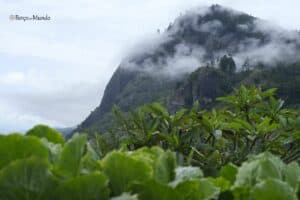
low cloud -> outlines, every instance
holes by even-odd
[[[37,123],[44,123],[52,125],[72,125],[82,121],[89,112],[99,104],[105,87],[122,56],[127,55],[129,47],[137,40],[143,40],[144,36],[151,34],[158,28],[164,27],[184,10],[203,4],[210,5],[211,1],[205,0],[201,1],[195,0],[184,1],[180,0],[164,0],[142,1],[134,0],[130,3],[119,0],[104,1],[92,0],[81,0],[75,1],[63,0],[59,3],[49,0],[7,1],[0,1],[1,26],[0,37],[1,46],[0,51],[0,132],[18,130],[29,127]],[[290,1],[287,5],[286,1],[277,0],[271,4],[267,1],[253,0],[218,0],[214,2],[249,12],[256,16],[276,21],[288,28],[293,27],[299,27],[299,1]],[[157,70],[155,75],[164,74],[170,74],[174,77],[192,71],[199,66],[205,65],[203,57],[206,53],[206,49],[191,45],[180,41],[176,46],[176,52],[170,56],[157,62],[163,73]],[[155,52],[158,46],[172,40],[170,34],[156,34],[153,41],[149,35],[148,44],[138,44],[131,55],[141,55],[145,52]],[[26,15],[37,14],[49,14],[53,20],[48,23],[22,22],[12,22],[7,19],[12,14]],[[190,16],[203,14],[208,11],[206,7],[189,12]],[[220,24],[216,21],[204,26],[204,30],[211,26],[218,30]],[[227,35],[223,40],[231,41],[231,36]],[[134,64],[140,69],[140,64],[128,62],[130,66]],[[175,27],[182,31],[180,26],[174,26],[172,30],[176,32]],[[195,19],[194,23],[195,28],[199,28]],[[242,60],[248,56],[240,54]],[[156,64],[148,60],[149,65]],[[248,28],[242,24],[240,28]],[[255,41],[247,41],[254,45]],[[273,14],[279,12],[283,15]],[[251,52],[255,56],[255,51]]]
[[[249,64],[254,65],[261,63],[269,66],[273,66],[281,62],[292,63],[300,60],[300,35],[295,31],[290,31],[266,21],[260,19],[254,18],[247,23],[241,23],[237,24],[237,31],[233,32],[228,31],[228,25],[223,24],[221,20],[215,19],[209,21],[203,20],[205,16],[213,14],[211,8],[205,7],[198,9],[189,11],[184,15],[180,16],[165,33],[161,34],[159,38],[153,39],[152,45],[145,44],[139,44],[138,53],[134,52],[123,62],[121,66],[130,70],[142,71],[157,76],[162,75],[176,78],[193,71],[197,68],[206,65],[211,62],[216,63],[221,56],[228,54],[232,55],[236,62],[238,69],[240,69],[246,60],[251,62]],[[219,12],[227,12],[233,16],[244,14],[222,7],[213,8]],[[197,40],[201,39],[201,34],[206,37],[200,46],[196,44]],[[237,39],[237,35],[239,31],[244,34],[242,39]],[[188,41],[193,37],[197,37],[194,43]],[[186,39],[185,34],[190,34]]]
[[[60,88],[50,91],[49,90],[45,91],[1,91],[0,99],[0,103],[2,107],[2,111],[0,115],[0,122],[2,119],[2,123],[6,121],[13,121],[17,124],[19,129],[25,130],[38,123],[44,123],[58,127],[67,127],[74,126],[82,121],[83,117],[87,117],[90,113],[90,111],[100,103],[99,100],[102,94],[98,92],[103,90],[103,85],[98,82],[92,83],[85,82],[67,86],[64,89]],[[18,123],[23,120],[27,123]]]

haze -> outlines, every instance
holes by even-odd
[[[46,0],[38,1],[0,0],[0,22],[2,26],[0,32],[0,133],[25,130],[36,124],[42,123],[57,127],[65,127],[74,126],[81,122],[100,102],[104,89],[112,74],[122,59],[137,43],[155,35],[158,29],[163,30],[180,14],[191,8],[216,3],[239,10],[260,18],[268,20],[290,30],[300,28],[299,13],[300,2],[295,0],[289,2],[276,0],[272,1],[248,0],[242,1],[234,0],[206,1],[158,0],[145,1],[130,0],[126,1],[116,0],[107,1],[85,0],[64,0],[57,2]],[[42,16],[46,14],[51,17],[51,21],[9,21],[9,15],[16,14],[23,16],[29,16],[36,14]]]

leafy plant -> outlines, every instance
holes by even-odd
[[[165,151],[158,147],[146,147],[133,151],[122,150],[110,152],[103,159],[98,159],[96,154],[84,135],[76,135],[62,146],[62,150],[58,152],[58,159],[53,160],[45,154],[45,156],[38,155],[17,156],[6,159],[0,171],[0,198],[9,200],[20,199],[30,200],[65,199],[92,200],[96,199],[147,200],[166,200],[173,199],[184,200],[259,199],[276,199],[280,200],[291,199],[296,199],[299,192],[300,176],[300,167],[298,163],[285,164],[281,159],[268,152],[252,156],[239,167],[229,163],[221,169],[216,177],[205,176],[199,167],[178,165],[176,154],[169,150]],[[41,145],[50,151],[51,145],[43,145],[43,140],[30,136],[15,135],[3,137],[16,145],[21,141],[29,139],[33,144],[27,148]]]
[[[34,127],[27,132],[26,135],[33,136],[41,138],[45,138],[49,141],[53,143],[63,144],[64,143],[64,139],[62,135],[57,131],[54,130],[47,126],[43,125],[38,125]]]
[[[300,167],[298,163],[300,156],[299,141],[300,137],[299,118],[295,111],[283,108],[283,101],[275,99],[275,89],[264,91],[257,88],[248,89],[244,85],[230,96],[219,98],[227,107],[206,111],[200,110],[196,102],[192,109],[183,109],[173,114],[169,113],[164,107],[157,103],[147,105],[129,113],[123,113],[116,108],[115,110],[119,123],[115,130],[100,136],[88,137],[83,134],[76,134],[66,142],[59,139],[58,133],[48,127],[38,126],[25,135],[15,134],[0,137],[0,199],[11,200],[50,200],[54,199],[103,200],[167,200],[171,199],[186,200],[252,200],[269,199],[282,200],[299,198],[300,190]]]
[[[298,116],[294,110],[283,108],[284,100],[275,99],[276,89],[271,89],[264,91],[259,88],[241,86],[240,88],[235,90],[233,94],[225,97],[218,98],[225,106],[217,110],[213,109],[210,111],[200,110],[197,102],[191,110],[182,109],[171,115],[162,105],[155,103],[146,105],[128,113],[122,113],[118,108],[114,107],[114,112],[116,116],[117,125],[113,132],[113,135],[122,135],[118,142],[120,147],[127,145],[128,149],[133,150],[145,146],[159,146],[165,149],[170,149],[183,156],[183,163],[187,164],[191,164],[202,167],[206,173],[213,175],[217,175],[219,168],[229,162],[239,165],[251,154],[257,154],[265,151],[269,151],[282,157],[285,161],[289,162],[300,159],[300,151],[296,144],[299,140],[299,127],[294,126]]]

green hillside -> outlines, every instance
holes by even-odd
[[[264,28],[264,21],[240,12],[214,5],[210,7],[204,14],[197,10],[188,12],[175,20],[162,35],[160,42],[153,41],[155,47],[149,48],[137,47],[136,52],[124,59],[113,75],[106,88],[100,104],[78,127],[75,131],[86,132],[102,132],[108,130],[112,127],[112,115],[111,111],[114,105],[119,106],[123,111],[128,111],[142,105],[156,101],[160,102],[168,107],[169,111],[173,112],[181,108],[190,107],[194,101],[199,101],[202,108],[209,108],[216,105],[214,98],[230,93],[233,89],[242,85],[255,85],[263,88],[278,87],[278,95],[286,101],[288,105],[295,106],[299,104],[299,60],[300,38],[297,32]]]

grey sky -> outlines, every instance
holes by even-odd
[[[100,102],[106,84],[121,60],[139,41],[153,37],[158,28],[163,29],[179,15],[188,9],[203,5],[209,5],[216,3],[246,12],[250,14],[276,23],[288,29],[300,29],[299,13],[300,1],[292,0],[288,1],[236,0],[203,1],[189,0],[149,0],[145,1],[135,0],[112,0],[108,1],[98,0],[63,0],[54,2],[50,0],[0,0],[0,112],[0,133],[27,129],[37,123],[44,123],[60,127],[76,125],[84,119]],[[9,21],[8,17],[12,14],[17,14],[23,16],[29,16],[33,14],[43,15],[47,14],[51,17],[51,21]]]

